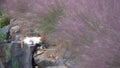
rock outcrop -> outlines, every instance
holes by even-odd
[[[2,54],[0,54],[4,57],[1,58],[0,56],[1,61],[0,59],[0,68],[37,68],[35,67],[42,68],[62,68],[60,67],[64,68],[68,68],[67,67],[64,62],[64,59],[60,59],[57,57],[60,57],[56,54],[59,49],[58,50],[56,46],[56,49],[54,45],[54,48],[46,46],[49,44],[45,45],[47,44],[45,43],[41,45],[45,46],[45,49],[39,49],[39,47],[35,49],[35,46],[33,45],[23,45],[23,47],[21,47],[21,43],[19,41],[24,38],[24,35],[20,34],[17,34],[18,31],[19,33],[19,26],[15,25],[17,26],[14,26],[9,29],[9,27],[5,27],[4,29],[6,32],[6,30],[8,31],[6,33],[10,32],[11,36],[13,37],[12,40],[10,38],[10,42],[1,42],[0,45],[0,49],[1,47],[0,51],[2,51]],[[53,49],[48,49],[51,48]],[[8,38],[7,40],[9,40]]]
[[[22,47],[21,49],[21,44],[17,42],[13,42],[11,47],[12,57],[12,64],[13,62],[12,66],[13,68],[15,64],[18,64],[18,67],[21,68],[32,68],[32,64],[31,59],[32,61],[32,55],[30,47],[28,45],[24,45],[23,49]]]
[[[28,45],[24,45],[22,49],[21,46],[21,44],[17,41],[13,41],[6,46],[9,46],[10,50],[9,54],[10,52],[11,56],[9,55],[5,55],[10,57],[11,58],[7,59],[6,66],[8,68],[33,68],[37,67],[44,68],[61,68],[59,67],[67,68],[67,66],[63,65],[65,64],[59,65],[59,63],[57,63],[58,59],[53,55],[52,54],[52,53],[47,54],[49,53],[47,52],[50,52],[48,48],[48,50],[46,49],[37,50],[35,53],[34,48],[34,46]],[[4,66],[1,62],[0,64],[1,68],[3,67],[4,68],[5,64]],[[54,50],[53,48],[53,52],[54,54]]]

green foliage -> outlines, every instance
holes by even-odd
[[[0,28],[4,28],[2,27],[9,25],[10,23],[10,18],[8,12],[4,10],[0,10]]]
[[[10,24],[10,18],[8,17],[3,17],[0,21],[0,28],[4,28],[2,27],[6,26]]]
[[[42,25],[41,23],[40,29],[41,33],[46,34],[53,33],[51,32],[55,31],[55,25],[56,25],[58,20],[59,20],[61,15],[63,14],[63,9],[64,11],[63,7],[56,7],[58,8],[53,8],[52,11],[49,12],[47,16],[44,17],[41,21]]]
[[[6,56],[8,61],[12,59],[12,55],[10,51],[10,46],[8,46],[10,45],[6,46],[5,51],[6,49]]]
[[[2,11],[0,11],[0,41],[5,41],[7,39],[7,35],[6,32],[2,29],[5,25],[6,26],[10,24],[10,18],[7,13],[8,12]]]
[[[13,63],[13,68],[19,68],[19,65],[17,60],[16,59]]]

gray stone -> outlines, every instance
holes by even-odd
[[[66,59],[71,57],[72,56],[72,52],[70,51],[66,51],[64,55],[64,59],[65,57]]]
[[[56,63],[58,65],[66,65],[64,64],[65,60],[62,56],[61,56],[57,58]]]
[[[9,32],[10,26],[6,26],[2,28],[2,31],[6,34]]]
[[[11,27],[10,32],[11,37],[14,33],[15,34],[20,31],[20,26],[16,25],[16,26]]]
[[[15,40],[18,41],[22,40],[24,37],[25,36],[21,34],[17,34],[15,37]]]
[[[75,64],[75,62],[69,59],[69,60],[66,61],[65,64],[66,65],[70,67],[73,67]]]
[[[29,46],[28,45],[24,45],[23,49],[22,47],[21,49],[21,44],[17,42],[13,42],[11,48],[12,55],[12,59],[11,64],[12,62],[12,68],[13,68],[15,63],[17,62],[17,63],[19,67],[20,68],[32,68],[32,61],[31,63],[32,59],[32,54]]]

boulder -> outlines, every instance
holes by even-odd
[[[63,57],[56,58],[53,51],[50,50],[52,49],[40,49],[36,51],[34,50],[35,46],[31,45],[27,45],[23,44],[25,45],[21,48],[21,45],[19,41],[18,40],[23,37],[23,35],[20,35],[16,36],[17,41],[16,39],[16,41],[12,41],[12,42],[8,44],[7,42],[6,46],[7,44],[10,48],[10,50],[4,49],[10,52],[8,53],[11,53],[11,57],[10,55],[6,55],[7,58],[8,56],[9,60],[6,61],[6,65],[2,65],[3,62],[1,63],[0,64],[2,67],[0,67],[1,68],[5,66],[5,68],[36,68],[36,66],[42,68],[67,68],[65,64],[64,65],[64,61]],[[4,46],[6,42],[4,43],[0,43],[0,44],[4,44]],[[2,46],[1,47],[2,49]]]
[[[16,25],[16,26],[11,27],[10,32],[11,37],[14,33],[15,34],[20,31],[20,26]]]
[[[12,42],[11,50],[12,56],[12,61],[11,59],[12,67],[13,68],[15,67],[13,66],[18,66],[20,68],[32,68],[32,61],[31,63],[32,59],[32,55],[30,47],[28,45],[24,45],[23,49],[22,47],[21,49],[21,44],[17,42]]]

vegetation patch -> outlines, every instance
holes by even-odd
[[[49,11],[48,15],[41,19],[40,22],[41,22],[40,31],[41,34],[49,34],[55,31],[55,27],[57,23],[60,18],[61,15],[63,15],[64,8],[62,7],[56,7],[58,8],[53,8],[52,11]]]
[[[14,68],[19,68],[19,65],[17,59],[15,62],[14,60],[13,67]]]
[[[5,30],[1,29],[10,24],[10,18],[7,13],[1,11],[0,14],[1,12],[0,19],[0,39],[1,37],[0,41],[4,41],[7,40],[7,32],[6,34]]]

